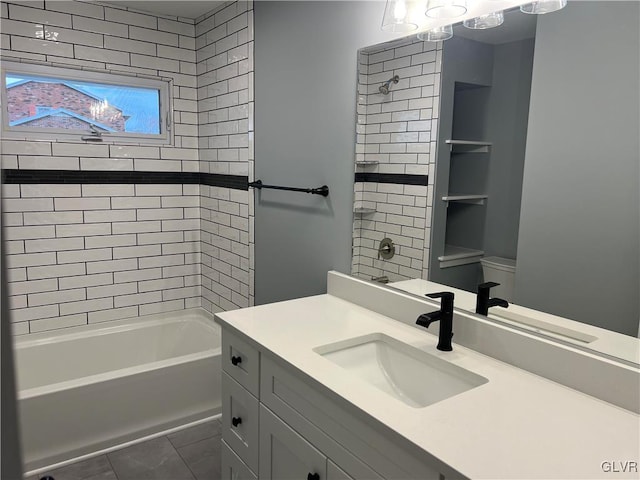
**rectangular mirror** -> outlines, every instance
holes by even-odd
[[[478,31],[455,25],[453,38],[436,43],[419,41],[415,36],[363,49],[359,52],[354,225],[352,274],[368,280],[376,279],[421,295],[443,285],[460,290],[456,306],[474,311],[477,285],[497,273],[501,287],[491,293],[513,303],[506,323],[529,316],[535,325],[551,323],[597,340],[582,343],[584,348],[639,364],[638,324],[640,315],[639,200],[639,6],[636,2],[570,1],[565,9],[545,15],[528,15],[516,10],[506,12],[504,24],[496,28]],[[390,259],[379,247],[383,237],[392,240],[395,254]],[[423,283],[406,283],[412,279],[422,279]]]

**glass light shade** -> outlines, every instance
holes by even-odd
[[[567,3],[567,0],[538,0],[528,4],[523,5],[519,8],[523,13],[532,14],[544,14],[553,12],[561,9],[565,7]]]
[[[453,29],[452,25],[444,25],[446,26],[439,27],[421,32],[416,35],[419,40],[432,42],[443,41],[452,38],[453,34]]]
[[[381,29],[384,31],[399,33],[408,32],[418,29],[418,25],[412,20],[411,16],[414,12],[412,0],[387,0]]]
[[[467,12],[466,0],[428,0],[425,15],[431,18],[443,19],[444,18],[454,18],[463,15]]]
[[[473,29],[487,29],[496,27],[501,25],[504,21],[504,15],[503,11],[498,11],[488,14],[479,16],[475,18],[464,20],[463,25],[468,28]]]

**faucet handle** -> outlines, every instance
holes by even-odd
[[[441,309],[446,312],[453,312],[454,296],[454,292],[444,292],[438,292],[434,293],[426,294],[425,295],[430,298],[438,298],[442,299],[441,302]]]
[[[492,288],[500,285],[500,283],[489,281],[491,282],[488,282],[482,283],[478,285],[478,293],[482,290],[487,290],[487,291]]]

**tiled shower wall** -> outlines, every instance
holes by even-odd
[[[359,56],[358,109],[355,198],[353,241],[352,274],[368,279],[385,275],[392,281],[414,278],[427,278],[434,171],[435,165],[442,48],[442,43],[414,41],[360,51]],[[378,259],[378,246],[384,237],[390,237],[396,248],[394,257],[388,260]],[[379,87],[395,75],[400,76],[398,84],[391,83],[389,95],[380,94]],[[410,184],[407,178],[424,180],[428,175],[428,185]],[[357,181],[359,173],[374,181]],[[384,178],[387,173],[385,182],[375,180]]]
[[[196,24],[196,43],[200,161],[201,173],[253,176],[253,2],[232,2],[199,19]],[[252,277],[253,221],[253,190],[249,191],[202,185],[201,190],[202,232],[202,305],[209,310],[226,310],[253,305]]]
[[[249,217],[247,192],[195,184],[168,184],[3,184],[4,216],[10,299],[15,334],[22,334],[198,306],[219,310],[249,303]],[[172,84],[174,142],[172,146],[119,145],[3,139],[1,152],[3,169],[59,170],[62,179],[65,171],[113,170],[143,172],[166,172],[167,176],[201,171],[198,128],[199,73],[207,72],[204,61],[196,62],[196,28],[200,51],[208,39],[209,26],[224,28],[250,9],[233,2],[198,20],[149,15],[94,3],[36,1],[32,2],[1,2],[2,59],[170,80]],[[34,26],[45,25],[58,32],[57,42],[34,40]],[[212,150],[203,148],[204,172],[217,172]],[[238,158],[233,173],[248,168],[248,151],[245,159]],[[238,124],[235,134],[247,137],[249,114],[244,125]],[[205,269],[203,301],[202,273]],[[244,28],[248,38],[248,19]]]

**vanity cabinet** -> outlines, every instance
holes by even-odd
[[[262,350],[247,338],[223,326],[222,336],[223,354],[222,471],[222,479],[241,479],[284,480],[288,479],[327,480],[441,479],[438,471],[426,462],[422,456],[414,453],[382,426],[320,385],[268,352]]]

